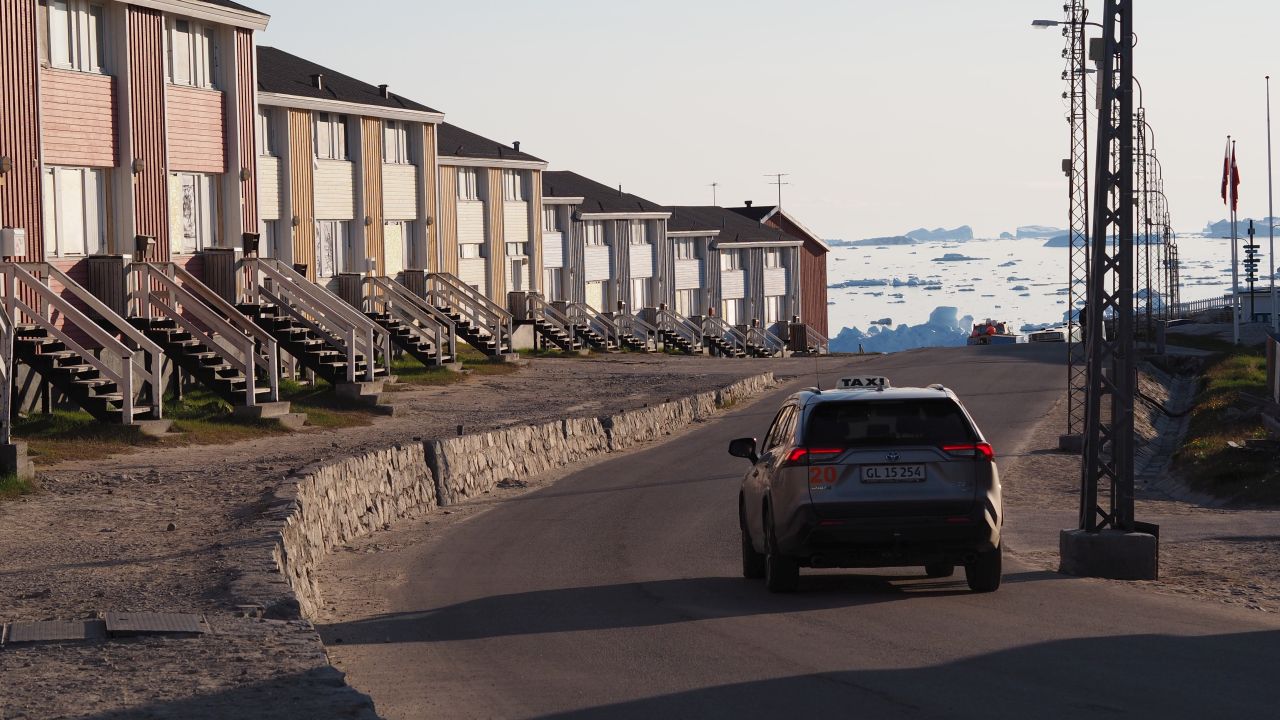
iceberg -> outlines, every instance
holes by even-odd
[[[973,322],[972,316],[960,317],[957,307],[941,306],[933,309],[927,322],[914,326],[903,324],[895,328],[872,325],[864,332],[855,327],[846,327],[832,340],[830,347],[833,352],[857,352],[861,349],[867,352],[895,352],[922,347],[956,347],[965,345]]]

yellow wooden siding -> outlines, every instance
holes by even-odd
[[[528,199],[529,215],[529,239],[528,244],[530,261],[528,286],[535,291],[542,291],[544,267],[542,236],[543,221],[542,210],[542,179],[540,171],[535,170],[530,172],[529,195]]]
[[[292,228],[294,264],[306,264],[308,278],[315,280],[315,236],[314,195],[312,113],[306,110],[288,109],[287,114],[290,161],[289,165],[290,175],[289,179],[292,203],[290,214],[285,220],[297,219],[297,224]]]
[[[487,221],[486,254],[488,258],[489,298],[506,307],[506,268],[508,261],[506,257],[504,221],[505,204],[504,199],[503,170],[499,168],[487,168],[487,190],[486,201]]]
[[[457,275],[459,255],[457,232],[457,168],[450,166],[440,166],[440,206],[438,210],[438,221],[435,225],[437,241],[441,247],[442,266],[439,271]]]
[[[362,128],[363,194],[365,214],[368,220],[365,226],[365,256],[374,259],[373,275],[380,275],[384,274],[385,262],[384,227],[383,223],[382,122],[379,118],[362,118]],[[357,218],[356,222],[365,222],[365,218]]]
[[[424,267],[434,270],[444,270],[437,266],[439,227],[439,221],[437,203],[438,171],[438,162],[436,146],[436,126],[427,122],[423,127],[424,158],[420,191],[425,195],[425,218],[430,219],[425,225],[427,255],[424,261]]]

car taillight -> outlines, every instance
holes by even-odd
[[[795,448],[789,454],[787,460],[787,464],[796,465],[815,461],[819,462],[832,459],[844,452],[844,449],[834,448]]]
[[[994,461],[994,451],[990,443],[978,443],[947,445],[943,446],[942,450],[951,454],[972,456],[976,459],[983,459],[989,461]]]

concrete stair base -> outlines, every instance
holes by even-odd
[[[139,420],[131,424],[140,434],[150,437],[161,437],[167,434],[172,427],[173,421],[168,419],[163,419],[159,420]]]
[[[14,475],[21,479],[29,480],[35,477],[35,468],[33,462],[27,457],[27,444],[23,442],[14,442],[4,445],[0,445],[0,473]]]

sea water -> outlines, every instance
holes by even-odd
[[[988,318],[1004,322],[1015,331],[1062,323],[1068,312],[1068,247],[1044,247],[1044,240],[1020,239],[975,240],[964,242],[937,242],[896,246],[833,247],[828,258],[828,284],[835,287],[853,280],[854,287],[829,289],[829,325],[833,339],[842,328],[894,327],[927,323],[936,307],[956,307],[956,317],[972,316],[977,322]],[[1178,236],[1182,302],[1223,296],[1231,290],[1231,240],[1194,236]],[[1261,275],[1265,276],[1267,238],[1258,238],[1264,254]],[[1079,303],[1083,303],[1084,285],[1078,285]],[[1258,288],[1268,287],[1269,280],[1262,280]],[[1150,247],[1154,266],[1156,247]],[[1135,251],[1142,254],[1147,248],[1138,246]],[[1239,248],[1243,259],[1243,239]]]

